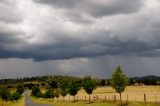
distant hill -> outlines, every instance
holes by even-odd
[[[140,77],[132,77],[132,79],[137,80],[141,80],[139,79],[143,80],[147,80],[145,79],[152,80],[160,80],[160,76],[150,75],[146,76]]]

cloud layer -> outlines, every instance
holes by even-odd
[[[160,13],[159,11],[160,7],[160,0],[135,0],[133,1],[127,0],[70,0],[6,0],[0,0],[0,58],[3,59],[13,58],[26,59],[32,59],[35,61],[39,61],[62,60],[79,58],[80,60],[83,58],[87,58],[91,59],[105,57],[113,57],[109,60],[114,60],[115,57],[125,58],[125,62],[130,57],[143,60],[145,60],[141,58],[147,58],[154,59],[155,57],[159,58],[160,54],[160,17],[159,19]],[[55,63],[55,67],[58,67],[59,64]],[[56,68],[55,70],[59,70],[62,68]],[[113,64],[117,64],[115,61]],[[91,65],[92,67],[95,65]]]
[[[159,34],[160,24],[159,13],[158,8],[159,10],[160,2],[157,0],[153,0],[152,2],[148,0],[136,0],[132,2],[128,0],[123,1],[117,0],[108,1],[104,0],[83,0],[79,1],[75,0],[33,0],[24,0],[20,1],[16,0],[15,1],[9,0],[2,0],[0,4],[1,15],[0,18],[0,40],[1,58],[31,58],[38,61],[45,60],[66,59],[84,57],[93,57],[107,55],[124,55],[147,56],[159,56],[159,43],[160,39]]]

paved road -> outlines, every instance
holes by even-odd
[[[24,92],[25,100],[25,106],[50,106],[48,105],[38,104],[33,102],[28,94],[28,91],[26,91]]]

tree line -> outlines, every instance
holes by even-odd
[[[58,83],[55,81],[54,80],[49,83],[49,87],[47,89],[44,93],[42,93],[39,86],[35,85],[33,86],[31,95],[40,98],[56,98],[58,99],[60,95],[64,97],[68,94],[74,97],[74,102],[75,100],[75,96],[82,87],[88,95],[89,97],[88,103],[89,102],[90,104],[90,96],[93,92],[93,90],[95,90],[98,85],[97,80],[94,79],[89,76],[85,76],[82,80],[73,80],[69,82],[67,81],[62,81],[59,83]],[[125,88],[128,84],[129,83],[129,79],[127,77],[123,72],[120,66],[118,66],[114,72],[113,71],[112,77],[110,81],[112,87],[120,94],[120,98],[121,104],[122,105],[121,93],[125,90]]]
[[[82,82],[80,82],[76,80],[72,80],[71,82],[63,81],[59,84],[55,81],[51,81],[49,84],[49,86],[45,92],[43,94],[41,91],[39,86],[35,85],[33,86],[31,95],[36,97],[47,98],[56,98],[58,99],[60,95],[64,97],[68,94],[74,97],[74,102],[75,100],[75,96],[82,87],[86,92],[87,93],[89,94],[89,104],[90,102],[90,94],[92,94],[93,90],[96,89],[96,80],[95,80],[89,76],[85,76],[87,77],[83,78]]]

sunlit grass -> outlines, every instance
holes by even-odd
[[[87,103],[89,102],[81,101],[74,102],[72,101],[57,101],[56,99],[52,100],[46,99],[40,99],[33,97],[32,96],[32,100],[37,103],[40,104],[47,104],[51,106],[66,106],[67,103],[67,106],[119,106],[120,104],[121,103],[117,102],[116,103],[112,101],[113,102],[103,102],[101,101],[93,102],[90,104]],[[146,103],[138,102],[127,102],[129,103],[124,102],[123,105],[124,106],[160,106],[160,104],[150,103],[144,104]]]
[[[0,100],[0,106],[25,106],[24,97],[22,97],[17,101],[12,101],[14,102],[9,101],[7,102]]]
[[[113,95],[116,95],[116,100],[119,101],[119,94],[115,92],[115,90],[111,87],[98,87],[93,93],[91,97],[91,101],[93,102],[93,101],[95,102],[91,104],[87,104],[86,100],[84,103],[84,98],[85,96],[87,101],[88,99],[88,94],[82,89],[80,90],[76,96],[76,97],[78,96],[79,97],[79,101],[74,103],[70,102],[73,101],[73,97],[68,95],[65,98],[66,102],[64,102],[62,97],[61,96],[58,100],[58,102],[56,102],[57,100],[55,99],[54,101],[52,100],[41,99],[31,98],[38,103],[54,105],[55,106],[65,106],[67,102],[67,106],[117,106],[118,102],[115,103],[113,97]],[[156,104],[157,102],[155,101],[159,101],[160,103],[160,86],[127,86],[125,92],[122,93],[122,99],[124,104],[127,100],[127,94],[128,96],[128,101],[130,101],[129,104],[125,105],[125,106],[160,106],[160,104]],[[144,102],[144,94],[148,95],[147,96],[147,104],[145,105]],[[93,100],[93,96],[98,96],[99,99],[97,100]],[[105,97],[105,95],[107,99],[106,100],[110,102],[104,102]],[[45,88],[41,88],[41,89],[44,93],[45,89]],[[156,99],[155,97],[156,94]]]

